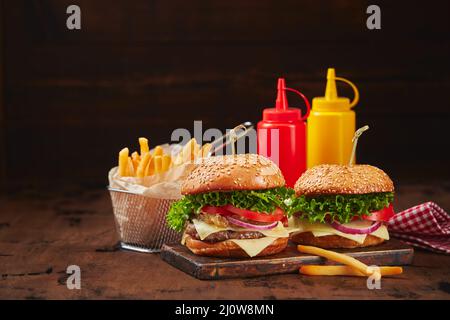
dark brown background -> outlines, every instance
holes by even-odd
[[[326,67],[335,66],[339,76],[347,77],[357,84],[361,93],[361,101],[357,108],[358,125],[369,124],[372,129],[362,137],[359,147],[359,160],[381,166],[395,179],[448,181],[448,139],[450,75],[449,61],[450,1],[427,1],[419,5],[409,1],[376,2],[382,8],[382,30],[370,31],[365,26],[367,6],[373,1],[297,1],[254,0],[250,1],[162,1],[140,0],[128,1],[2,0],[1,5],[1,22],[2,45],[1,56],[0,153],[1,181],[36,186],[78,184],[105,186],[107,170],[114,165],[119,148],[136,145],[137,136],[148,136],[152,144],[167,142],[173,129],[180,127],[193,129],[193,120],[204,120],[204,127],[228,128],[247,120],[258,122],[263,106],[274,104],[276,77],[285,76],[289,86],[301,89],[310,98],[324,94]],[[82,9],[82,31],[69,31],[66,27],[66,6],[77,3]],[[339,87],[342,96],[352,94],[346,87]],[[297,99],[291,96],[291,106]]]

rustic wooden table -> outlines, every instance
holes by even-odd
[[[382,279],[382,290],[367,290],[364,278],[338,277],[310,277],[293,274],[244,279],[209,281],[197,280],[162,261],[158,254],[143,254],[116,250],[117,241],[109,195],[105,190],[82,191],[78,187],[74,189],[43,194],[36,191],[23,191],[0,197],[0,298],[7,299],[192,299],[450,299],[450,256],[417,250],[413,265],[405,267],[404,274],[396,278]],[[449,187],[408,185],[398,187],[396,209],[402,209],[429,200],[435,201],[445,209],[450,209]],[[81,290],[69,290],[66,286],[66,268],[70,265],[78,265],[81,269]]]

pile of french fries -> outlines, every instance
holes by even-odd
[[[174,158],[171,154],[165,154],[163,148],[159,145],[154,148],[153,152],[150,152],[149,144],[147,138],[139,137],[140,153],[136,150],[130,155],[128,148],[124,148],[119,152],[118,161],[118,172],[121,177],[135,177],[142,178],[156,174],[164,173],[174,166],[178,166],[195,161],[198,157],[205,157],[209,152],[211,148],[211,144],[207,144],[200,146],[195,139],[191,139],[180,151]]]
[[[305,265],[300,268],[299,273],[307,275],[322,275],[331,276],[336,275],[368,277],[374,275],[375,279],[379,279],[383,276],[389,276],[402,274],[403,270],[402,267],[389,267],[383,266],[375,269],[350,256],[332,251],[323,249],[318,247],[298,245],[297,248],[299,252],[316,255],[343,264],[342,266]]]

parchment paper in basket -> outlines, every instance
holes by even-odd
[[[153,198],[170,199],[181,199],[181,183],[184,179],[194,167],[194,163],[187,163],[179,166],[174,167],[163,173],[145,177],[144,178],[130,177],[121,177],[118,173],[118,167],[115,167],[110,170],[108,176],[110,188],[114,188],[123,190]],[[165,153],[171,153],[179,150],[179,145],[166,145],[168,144],[162,146]]]

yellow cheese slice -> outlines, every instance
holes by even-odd
[[[337,235],[354,241],[361,244],[363,243],[367,235],[363,234],[349,234],[341,232],[335,229],[328,224],[324,223],[312,223],[305,220],[295,219],[290,219],[289,224],[296,227],[301,231],[298,232],[310,232],[316,237],[331,235]],[[344,225],[353,228],[365,228],[370,226],[374,222],[363,220],[357,220]],[[389,241],[389,235],[386,227],[387,226],[383,225],[375,231],[370,234]]]
[[[294,232],[300,230],[295,227],[291,227],[285,228],[280,221],[275,228],[268,230],[255,230],[266,236],[258,239],[233,239],[229,240],[232,241],[240,247],[251,257],[253,257],[257,255],[274,242],[278,238],[285,238],[289,237],[289,233]],[[192,221],[201,240],[203,240],[210,235],[214,233],[227,230],[240,231],[256,231],[253,229],[238,228],[228,227],[220,227],[206,223],[203,220],[193,219]]]
[[[211,234],[217,232],[229,230],[238,231],[257,231],[261,233],[267,237],[277,237],[275,238],[284,237],[289,237],[290,232],[298,231],[300,229],[293,227],[289,228],[285,228],[281,222],[278,223],[277,226],[272,229],[268,230],[259,230],[239,228],[227,227],[218,227],[218,226],[206,223],[203,220],[193,219],[192,221],[201,240],[203,240]]]
[[[335,233],[337,235],[354,241],[360,244],[364,243],[366,236],[366,234],[349,234],[340,232],[336,230]]]
[[[277,238],[273,237],[262,237],[264,238],[254,239],[232,239],[231,241],[235,243],[240,247],[251,257],[253,257],[257,255],[274,242]]]
[[[317,237],[326,236],[333,235],[333,233],[326,232],[322,231],[309,231],[315,236],[313,237]]]
[[[389,240],[390,239],[387,227],[383,224],[380,228],[375,231],[371,233],[371,235],[376,236],[385,240]]]

